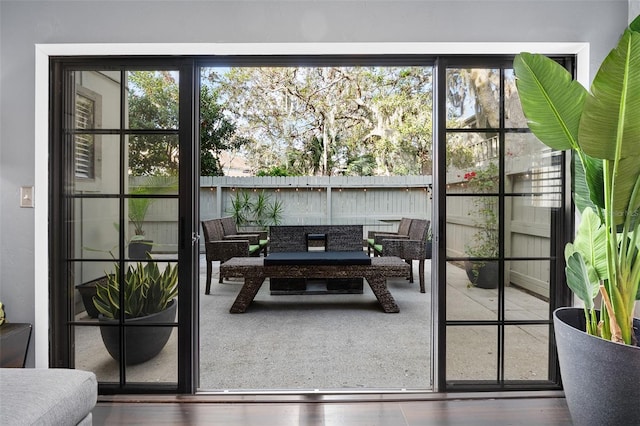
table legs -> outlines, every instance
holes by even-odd
[[[244,279],[245,281],[229,312],[231,313],[244,313],[248,307],[252,302],[263,283],[264,283],[265,277],[245,277]]]
[[[383,309],[385,313],[399,313],[399,308],[396,303],[395,300],[389,291],[386,285],[386,277],[378,275],[373,276],[365,276],[365,278],[376,297]]]
[[[253,277],[247,276],[244,279],[245,281],[239,293],[230,309],[230,313],[244,313],[248,307],[252,302],[263,284],[266,277],[262,276]],[[369,276],[364,276],[369,285],[385,313],[398,313],[399,309],[393,297],[386,286],[386,277],[379,275],[373,275]]]

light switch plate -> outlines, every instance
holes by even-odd
[[[24,186],[20,188],[20,207],[25,208],[34,208],[34,202],[33,198],[34,192],[34,186]]]

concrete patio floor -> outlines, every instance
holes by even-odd
[[[426,263],[427,294],[420,293],[418,283],[411,284],[404,278],[389,279],[388,286],[400,309],[400,314],[385,314],[365,282],[363,295],[345,295],[271,296],[265,283],[245,314],[230,314],[229,309],[242,284],[240,279],[228,280],[218,285],[218,263],[214,261],[214,273],[211,295],[204,295],[205,263],[201,255],[200,275],[200,390],[221,391],[291,390],[400,389],[431,390],[431,320],[430,261]],[[447,339],[447,377],[452,380],[496,380],[497,327],[449,327]],[[511,380],[546,380],[548,364],[548,326],[506,326],[505,378]],[[465,271],[450,264],[447,270],[447,318],[459,320],[497,319],[497,290],[469,288]],[[102,382],[118,382],[118,365],[105,350],[97,327],[76,327],[76,368],[94,371]],[[127,382],[177,382],[177,333],[174,332],[165,349],[151,361],[126,368]],[[508,319],[544,319],[548,317],[548,303],[510,286],[505,292],[505,312]],[[417,262],[414,262],[414,274],[417,280]]]

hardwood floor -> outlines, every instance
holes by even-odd
[[[489,395],[477,398],[460,398],[450,395],[444,399],[438,399],[421,401],[309,402],[214,402],[196,397],[187,398],[184,402],[178,402],[180,396],[173,399],[128,401],[115,399],[110,401],[101,400],[93,411],[93,425],[213,425],[236,426],[311,426],[322,425],[326,426],[373,425],[387,426],[472,425],[516,425],[520,426],[561,425],[572,425],[564,397],[518,397],[496,398]]]

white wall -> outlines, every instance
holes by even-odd
[[[591,76],[629,20],[628,12],[630,4],[628,0],[486,1],[479,0],[407,1],[326,1],[322,0],[280,1],[98,1],[42,1],[0,0],[0,299],[6,305],[9,321],[34,323],[36,293],[35,270],[42,267],[41,254],[35,252],[36,229],[45,230],[45,224],[34,224],[34,210],[18,208],[19,186],[34,185],[36,173],[45,172],[35,167],[35,45],[53,43],[254,43],[276,42],[514,42],[549,41],[590,42]],[[47,188],[36,187],[36,203],[47,204]],[[47,344],[46,330],[36,330],[36,345]],[[34,347],[32,343],[27,365],[34,366]],[[637,12],[637,0],[630,3]]]

